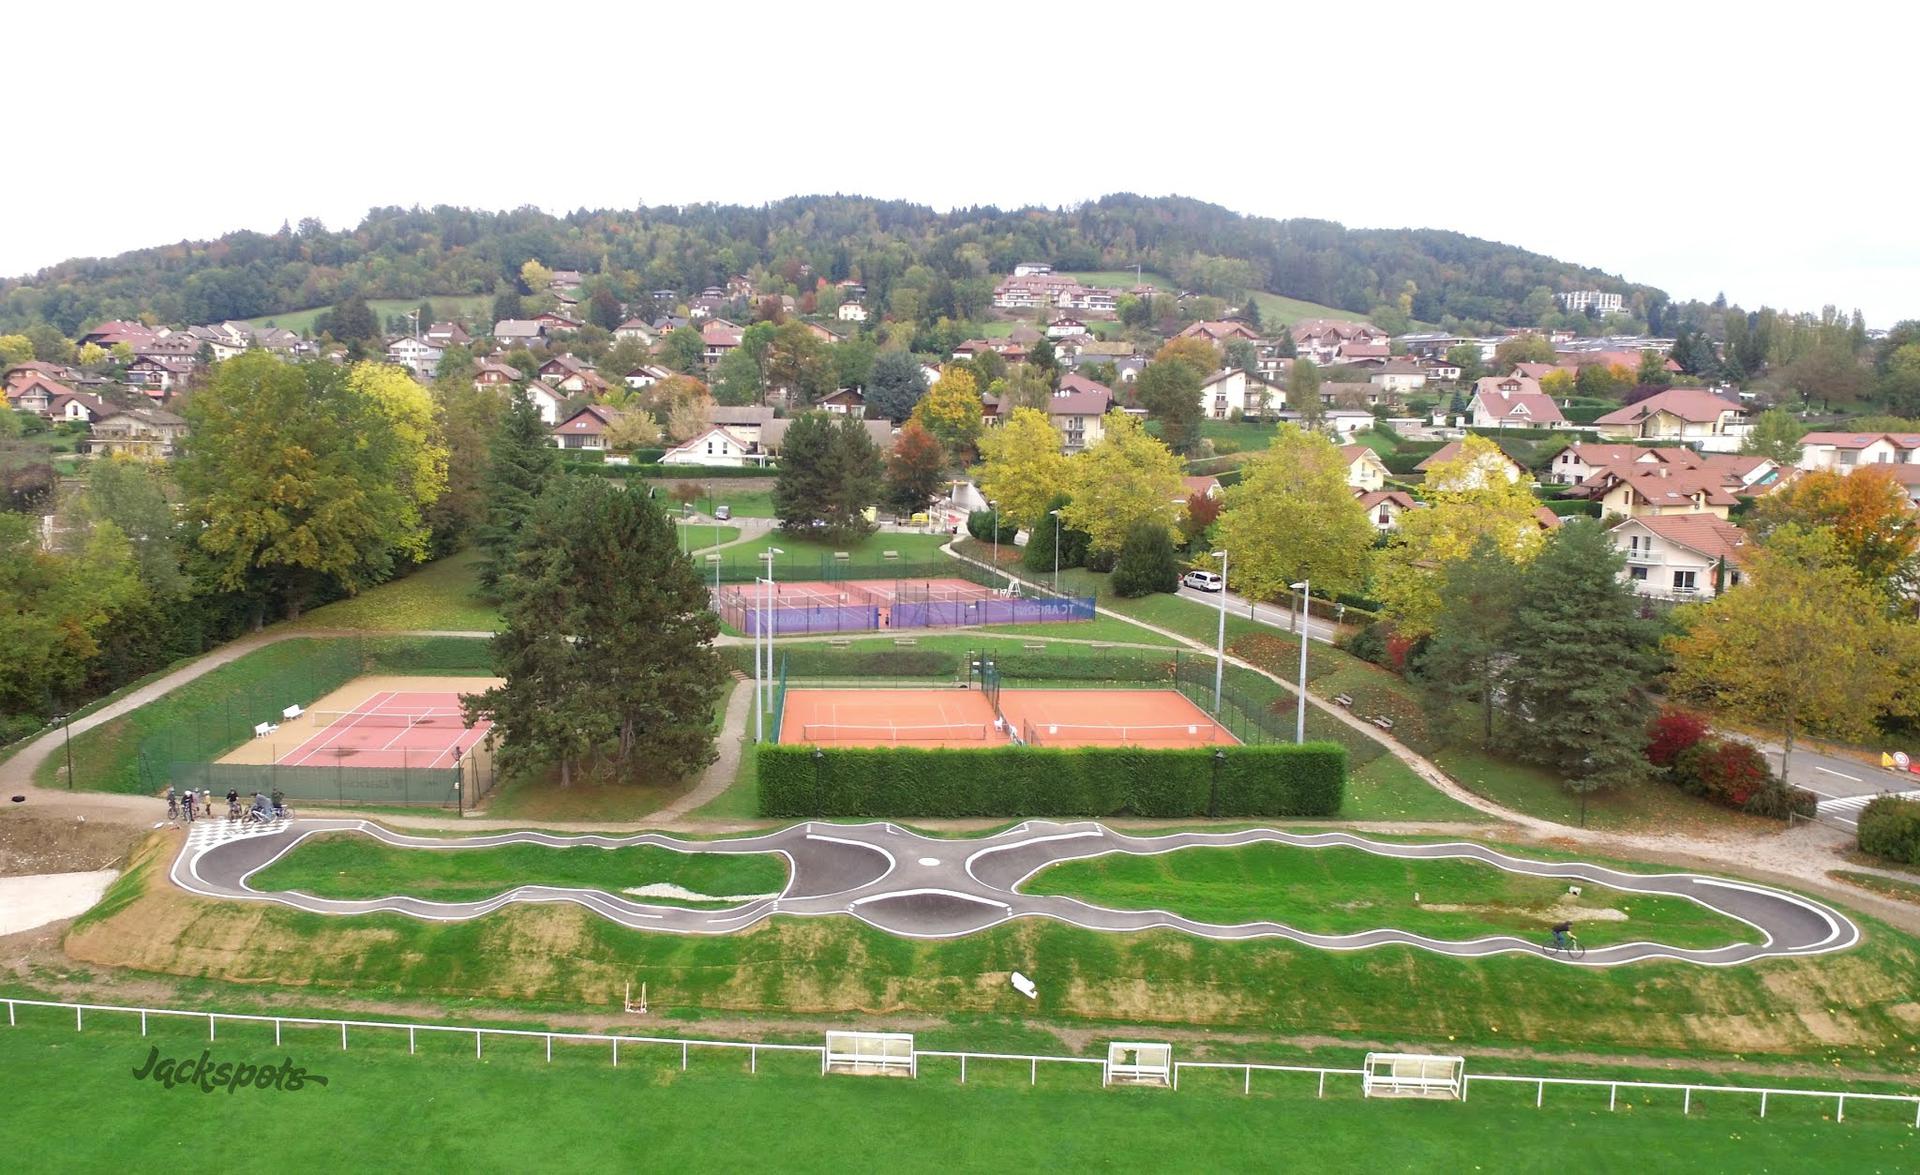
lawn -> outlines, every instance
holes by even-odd
[[[1137,275],[1135,269],[1124,270],[1071,272],[1063,274],[1084,285],[1106,287],[1127,290],[1137,284],[1146,284],[1161,290],[1174,291],[1178,288],[1164,275],[1151,271],[1141,271]]]
[[[1583,812],[1581,797],[1568,791],[1550,772],[1535,766],[1499,758],[1464,740],[1435,753],[1433,761],[1464,787],[1513,810],[1566,825],[1586,827],[1622,831],[1707,831],[1736,824],[1762,831],[1783,829],[1782,823],[1741,814],[1688,795],[1671,786],[1653,780],[1589,795]]]
[[[407,314],[419,307],[422,301],[430,301],[441,320],[462,319],[475,323],[478,329],[490,329],[492,296],[485,294],[441,294],[409,298],[368,299],[367,305],[383,326],[389,316]],[[332,311],[333,306],[328,305],[250,318],[244,321],[249,327],[276,326],[299,333],[309,333],[317,316]],[[423,322],[419,328],[424,331],[430,324]]]
[[[129,712],[71,737],[75,785],[81,789],[154,795],[165,787],[166,761],[140,765],[141,746],[153,735],[177,736],[176,746],[190,746],[202,735],[231,737],[221,751],[246,740],[251,716],[275,714],[290,702],[308,703],[363,673],[471,674],[486,664],[485,642],[457,637],[396,637],[378,638],[316,637],[280,641],[247,654]],[[56,786],[66,758],[52,755],[34,772],[37,786]]]
[[[773,479],[726,479],[668,478],[650,480],[649,484],[660,485],[670,504],[669,509],[678,509],[677,499],[671,497],[673,488],[690,481],[701,489],[703,495],[693,503],[695,510],[710,517],[716,504],[727,504],[735,518],[774,518],[771,487]]]
[[[740,528],[722,524],[682,523],[678,525],[680,543],[683,550],[698,551],[736,541],[742,533]]]
[[[1277,432],[1277,425],[1242,421],[1238,422],[1207,419],[1202,421],[1200,432],[1202,437],[1214,442],[1215,452],[1222,455],[1269,448]]]
[[[644,844],[609,850],[587,845],[561,848],[527,844],[467,849],[430,850],[394,847],[357,832],[309,838],[248,881],[253,888],[264,891],[296,891],[319,897],[353,900],[402,895],[447,902],[481,901],[522,885],[604,890],[615,895],[646,884],[672,885],[697,896],[647,897],[662,904],[707,906],[731,904],[729,899],[780,893],[786,882],[784,859],[774,854],[683,853]]]
[[[626,1045],[616,1069],[604,1048],[560,1043],[548,1062],[540,1039],[488,1041],[477,1059],[470,1037],[423,1033],[413,1055],[404,1034],[361,1031],[347,1051],[325,1028],[288,1028],[276,1047],[271,1025],[221,1025],[217,1042],[192,1022],[155,1020],[144,1038],[134,1018],[95,1013],[80,1034],[51,1009],[25,1009],[19,1027],[0,1031],[0,1066],[17,1075],[0,1141],[23,1170],[126,1170],[192,1162],[208,1150],[206,1132],[264,1120],[265,1137],[215,1144],[224,1171],[349,1170],[370,1166],[517,1172],[554,1168],[682,1171],[774,1167],[787,1171],[845,1172],[854,1147],[861,1166],[900,1172],[1005,1171],[1010,1163],[1062,1171],[1113,1167],[1118,1155],[1155,1156],[1154,1166],[1183,1172],[1271,1168],[1278,1153],[1299,1170],[1455,1170],[1467,1154],[1496,1154],[1502,1171],[1563,1171],[1571,1150],[1592,1170],[1900,1170],[1913,1163],[1913,1130],[1898,1112],[1856,1103],[1844,1125],[1826,1121],[1812,1103],[1780,1099],[1761,1123],[1746,1100],[1695,1098],[1691,1117],[1680,1114],[1675,1095],[1609,1115],[1603,1094],[1555,1093],[1537,1110],[1528,1091],[1486,1087],[1465,1104],[1363,1101],[1347,1082],[1317,1098],[1312,1078],[1263,1074],[1244,1097],[1236,1075],[1192,1073],[1180,1091],[1099,1087],[1092,1067],[1046,1067],[1031,1086],[1025,1065],[974,1061],[962,1086],[953,1062],[928,1059],[917,1080],[822,1076],[808,1054],[761,1054],[754,1068],[734,1053],[695,1052],[683,1072],[678,1049]],[[164,1057],[300,1067],[328,1084],[203,1096],[136,1077],[155,1048]]]
[[[1828,872],[1830,877],[1856,887],[1893,900],[1916,904],[1920,904],[1920,884],[1879,875],[1849,870],[1836,870]]]
[[[428,564],[401,578],[306,613],[294,626],[304,628],[409,631],[498,631],[502,622],[496,606],[480,597],[477,575],[478,551],[469,549]]]
[[[1319,318],[1366,322],[1365,314],[1257,290],[1250,295],[1259,306],[1262,323],[1269,328],[1279,324],[1290,325],[1305,319]]]
[[[729,549],[724,553],[729,560],[742,564],[757,560],[761,552],[777,547],[784,553],[775,560],[775,576],[784,579],[817,577],[824,563],[830,563],[834,554],[845,551],[854,563],[871,564],[880,562],[884,551],[895,551],[903,562],[921,562],[942,558],[938,551],[950,540],[947,535],[904,532],[879,532],[853,543],[814,542],[769,532],[754,540]]]
[[[644,980],[660,1004],[713,1017],[760,1015],[870,1024],[878,1017],[1003,1016],[1061,1028],[1120,1023],[1147,1041],[1157,1025],[1284,1038],[1301,1034],[1354,1042],[1429,1042],[1462,1051],[1494,1047],[1598,1055],[1664,1056],[1702,1066],[1735,1059],[1871,1073],[1912,1074],[1912,976],[1920,963],[1920,942],[1866,917],[1862,945],[1843,953],[1716,968],[1658,960],[1610,968],[1575,968],[1524,955],[1462,961],[1403,946],[1335,953],[1281,940],[1219,942],[1165,930],[1109,935],[1033,917],[953,939],[902,940],[848,917],[776,917],[736,936],[680,936],[629,930],[578,907],[512,905],[478,920],[436,923],[387,913],[334,918],[259,903],[211,901],[186,895],[151,867],[108,901],[125,904],[70,931],[63,946],[78,968],[134,968],[155,999],[208,999],[214,985],[243,981],[262,994],[282,990],[307,1003],[328,995],[429,1006],[513,1005],[523,1014],[615,1007],[626,984]],[[136,852],[133,866],[170,856],[172,840],[159,834]],[[1036,978],[1040,998],[1030,1003],[1003,979],[1014,968]],[[168,975],[189,986],[168,995]]]
[[[1389,927],[1453,942],[1506,934],[1536,939],[1562,919],[1575,921],[1581,941],[1589,948],[1644,940],[1682,948],[1713,948],[1733,942],[1760,942],[1759,930],[1681,898],[1635,894],[1586,883],[1576,898],[1563,880],[1520,875],[1471,859],[1397,859],[1346,847],[1306,848],[1267,843],[1231,848],[1191,848],[1151,857],[1118,854],[1052,865],[1022,885],[1026,892],[1069,896],[1116,909],[1163,909],[1201,921],[1228,925],[1268,920],[1311,933],[1343,934]]]

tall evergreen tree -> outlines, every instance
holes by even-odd
[[[813,411],[793,419],[782,442],[778,477],[772,494],[775,513],[785,531],[796,535],[840,541],[864,537],[872,529],[863,512],[879,500],[884,469],[882,455],[860,420]]]
[[[1515,665],[1523,668],[1507,682],[1504,709],[1509,719],[1505,734],[1516,754],[1559,773],[1566,786],[1584,797],[1588,792],[1632,782],[1644,772],[1644,732],[1651,713],[1646,688],[1656,668],[1653,628],[1641,618],[1635,595],[1619,575],[1625,564],[1597,520],[1577,519],[1563,526],[1528,567],[1507,643]]]
[[[1129,529],[1115,566],[1110,586],[1116,595],[1125,598],[1177,591],[1179,571],[1170,535],[1166,526],[1158,521],[1143,519]]]
[[[494,590],[511,562],[511,555],[534,504],[558,472],[558,455],[551,442],[550,432],[529,397],[514,393],[493,434],[489,448],[489,466],[483,488],[484,516],[474,535],[482,553],[478,566],[479,580],[488,591]]]
[[[1480,536],[1466,558],[1447,564],[1442,571],[1439,606],[1430,640],[1418,664],[1418,674],[1429,690],[1436,707],[1444,712],[1459,704],[1471,702],[1480,710],[1485,744],[1493,745],[1496,704],[1516,664],[1506,644],[1510,626],[1521,597],[1522,571],[1490,536]]]
[[[505,733],[501,767],[512,773],[556,767],[563,787],[583,768],[608,773],[616,781],[683,777],[715,759],[712,713],[725,673],[711,642],[719,630],[700,576],[679,547],[673,523],[652,498],[599,479],[560,478],[543,493],[524,522],[525,535],[501,580],[505,628],[493,641],[493,656],[504,683],[467,701],[472,710],[490,714]]]

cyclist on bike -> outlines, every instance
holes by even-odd
[[[168,816],[169,820],[177,820],[179,813],[178,797],[174,787],[170,784],[166,793]]]
[[[286,814],[285,802],[283,792],[275,787],[271,797],[273,807],[272,810],[276,818],[284,818]]]
[[[1552,948],[1557,949],[1565,949],[1569,943],[1569,937],[1573,924],[1569,921],[1563,921],[1551,927],[1552,939]]]

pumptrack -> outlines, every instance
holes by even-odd
[[[192,829],[169,874],[179,888],[209,898],[270,902],[318,914],[346,916],[385,912],[438,922],[478,918],[513,903],[574,903],[635,931],[726,935],[770,917],[844,915],[902,937],[936,939],[972,934],[1022,917],[1042,917],[1096,931],[1126,932],[1165,928],[1215,940],[1285,939],[1322,949],[1345,951],[1401,944],[1461,959],[1526,953],[1571,966],[1603,967],[1661,958],[1708,966],[1737,965],[1770,958],[1819,955],[1849,948],[1861,938],[1856,923],[1826,904],[1767,886],[1692,873],[1630,874],[1595,864],[1530,860],[1471,842],[1397,843],[1340,832],[1301,834],[1261,828],[1225,832],[1130,836],[1093,822],[1029,822],[977,841],[933,838],[884,822],[850,825],[806,822],[761,835],[708,841],[683,840],[659,834],[565,836],[531,830],[453,838],[412,836],[361,820],[301,819],[258,828],[203,821]],[[1307,849],[1340,846],[1394,858],[1471,859],[1510,872],[1690,900],[1759,929],[1764,940],[1699,950],[1635,941],[1591,948],[1578,961],[1547,952],[1540,942],[1510,935],[1446,941],[1389,927],[1338,935],[1309,933],[1274,921],[1216,925],[1162,910],[1113,910],[1069,897],[1020,893],[1020,883],[1055,862],[1118,853],[1153,855],[1186,848],[1239,846],[1273,842]],[[401,894],[353,901],[254,889],[248,879],[310,836],[341,832],[365,835],[392,846],[435,852],[456,852],[513,844],[615,848],[642,844],[685,853],[778,853],[789,861],[789,882],[780,894],[720,909],[697,909],[639,901],[603,890],[527,885],[479,901],[441,902]]]

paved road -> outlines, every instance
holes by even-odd
[[[1687,873],[1629,874],[1583,863],[1548,863],[1510,856],[1473,843],[1407,844],[1376,841],[1346,833],[1295,834],[1265,829],[1143,837],[1121,834],[1094,822],[1029,822],[988,838],[955,841],[923,836],[889,824],[797,824],[765,835],[710,841],[684,841],[658,834],[567,836],[528,831],[455,838],[411,836],[358,820],[302,819],[257,830],[211,822],[195,827],[171,871],[173,882],[192,893],[218,898],[269,901],[316,913],[339,915],[386,911],[437,921],[471,920],[513,902],[573,902],[630,928],[692,934],[735,933],[773,915],[851,915],[889,933],[912,938],[954,938],[1022,917],[1048,917],[1089,929],[1118,932],[1168,928],[1219,940],[1282,938],[1333,951],[1403,944],[1459,958],[1545,953],[1535,937],[1492,936],[1466,941],[1441,940],[1389,928],[1339,935],[1312,934],[1270,921],[1218,926],[1160,910],[1116,911],[1071,898],[1021,893],[1019,884],[1050,863],[1117,852],[1151,855],[1183,848],[1275,842],[1305,847],[1345,846],[1394,858],[1471,858],[1511,872],[1686,898],[1759,928],[1764,942],[1685,950],[1646,941],[1592,948],[1577,965],[1606,966],[1658,958],[1720,967],[1771,957],[1821,954],[1853,946],[1860,932],[1844,915],[1826,905],[1772,888]],[[610,848],[646,844],[681,852],[780,853],[790,862],[789,882],[781,894],[716,911],[659,905],[598,890],[523,885],[481,902],[438,902],[398,895],[355,902],[252,889],[247,879],[310,835],[354,831],[393,845],[430,851],[451,851],[516,843]]]
[[[1859,812],[1874,798],[1882,794],[1920,795],[1920,775],[1885,768],[1856,759],[1826,754],[1804,747],[1795,747],[1788,765],[1788,781],[1819,796],[1818,815],[1823,819],[1849,829],[1856,829]],[[1779,743],[1747,738],[1762,750],[1771,766],[1778,772],[1781,756]]]
[[[1286,608],[1262,603],[1253,603],[1231,591],[1225,593],[1228,615],[1252,620],[1291,632],[1298,632],[1294,625],[1298,614]],[[1310,618],[1305,622],[1309,638],[1329,644],[1338,638],[1339,631],[1333,624],[1320,620]],[[1211,609],[1218,610],[1222,593],[1200,591],[1183,585],[1177,590],[1180,597],[1200,603]]]

